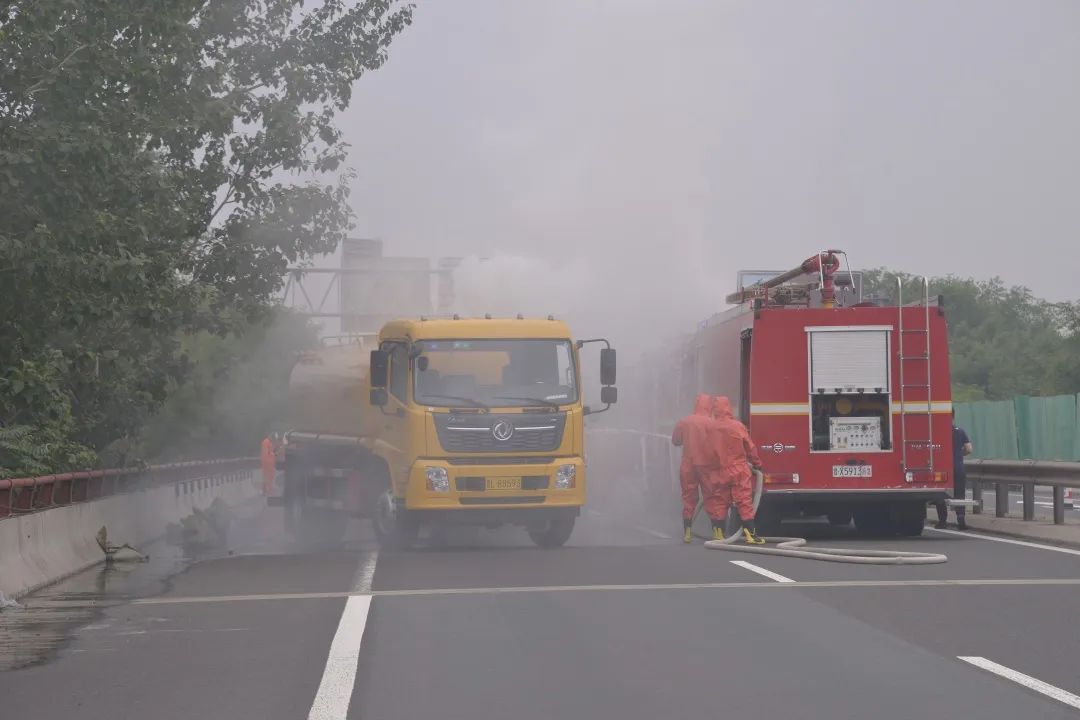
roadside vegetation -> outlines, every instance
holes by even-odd
[[[1053,303],[1035,297],[1027,287],[1009,286],[999,278],[984,280],[950,277],[930,278],[930,293],[943,296],[949,329],[953,399],[959,402],[1009,399],[1018,395],[1042,396],[1080,393],[1080,302]],[[864,273],[864,292],[893,298],[896,292],[894,272],[879,268]],[[922,285],[914,276],[901,274],[905,282],[905,301],[916,298]]]
[[[390,43],[411,23],[412,8],[389,0],[300,2],[296,0],[253,0],[156,2],[152,0],[15,0],[0,10],[0,475],[14,475],[138,461],[170,454],[253,453],[274,406],[283,364],[309,335],[303,324],[273,307],[285,268],[335,248],[349,228],[347,150],[334,116],[349,105],[354,81],[384,64]]]

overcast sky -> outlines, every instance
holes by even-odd
[[[693,319],[721,306],[739,268],[786,269],[827,245],[846,249],[857,268],[884,265],[918,273],[1000,276],[1050,299],[1077,298],[1077,221],[1080,214],[1080,2],[1012,0],[925,1],[515,0],[419,0],[413,26],[393,44],[386,67],[360,80],[351,108],[341,119],[359,177],[352,190],[359,234],[384,238],[391,255],[511,255],[537,258],[542,276],[592,277],[594,294],[573,295],[571,303],[597,302],[597,295],[653,322],[670,321],[673,305]],[[575,293],[548,282],[548,293]]]

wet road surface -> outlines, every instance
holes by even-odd
[[[226,546],[200,552],[161,544],[149,563],[86,573],[25,600],[25,608],[0,612],[5,671],[0,673],[0,707],[5,718],[464,718],[642,718],[747,715],[764,718],[1077,717],[1068,693],[1080,694],[1080,634],[1074,631],[1080,583],[1080,551],[1032,547],[929,529],[921,539],[858,539],[852,530],[810,524],[791,529],[823,545],[907,549],[947,553],[945,566],[872,567],[724,553],[680,543],[677,523],[644,518],[626,521],[587,511],[566,548],[541,551],[516,530],[456,532],[411,552],[379,552],[364,523],[357,521],[337,548],[298,548],[284,538],[277,509],[261,509],[237,520]],[[990,669],[996,664],[1023,675],[1008,677]],[[1066,693],[1054,699],[1045,686]]]

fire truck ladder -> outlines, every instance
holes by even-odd
[[[897,276],[898,333],[899,343],[899,390],[902,463],[905,476],[909,478],[916,473],[926,473],[932,476],[935,470],[933,437],[932,402],[929,283],[927,278],[922,278],[924,292],[922,301],[924,323],[922,327],[904,327],[903,280]],[[910,446],[925,446],[928,451],[927,466],[909,467],[909,450]],[[925,367],[925,383],[910,384],[905,378],[905,367],[909,362]],[[908,418],[926,417],[926,437],[909,438]],[[912,335],[923,337],[922,352],[908,351],[913,343],[905,340]],[[920,407],[921,399],[909,403],[910,392],[920,395],[925,394],[925,410],[912,411],[910,406]]]

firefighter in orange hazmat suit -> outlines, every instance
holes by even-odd
[[[719,471],[711,476],[713,483],[706,494],[705,507],[711,517],[725,518],[730,505],[734,504],[742,521],[743,531],[746,542],[753,544],[761,544],[765,542],[757,534],[754,519],[752,476],[751,468],[760,469],[761,459],[747,429],[733,414],[730,402],[726,396],[713,397],[713,409],[716,427],[714,449],[718,457]]]
[[[715,484],[713,477],[720,470],[719,459],[716,453],[717,424],[712,415],[713,400],[707,395],[699,394],[696,399],[694,413],[679,420],[673,429],[672,444],[682,447],[682,459],[679,472],[682,501],[682,511],[685,543],[690,543],[692,539],[691,525],[700,494],[704,496],[707,510],[710,487]],[[714,528],[722,526],[723,516],[712,516]]]

